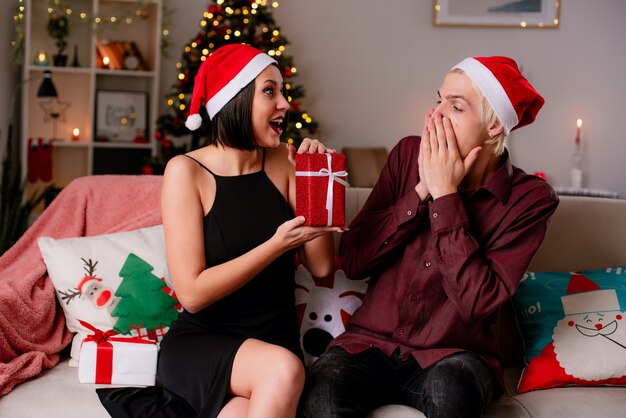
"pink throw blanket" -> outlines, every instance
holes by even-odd
[[[128,176],[106,175],[79,178],[70,183],[12,248],[0,257],[0,396],[7,394],[18,384],[39,374],[42,370],[54,367],[59,361],[59,352],[71,342],[72,335],[65,326],[65,317],[56,300],[55,290],[48,276],[36,239],[41,236],[60,238],[90,236],[136,229],[162,223],[160,212],[160,196],[162,176]]]

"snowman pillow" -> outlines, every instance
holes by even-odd
[[[60,239],[42,237],[38,239],[38,244],[59,302],[64,312],[68,329],[75,333],[71,349],[70,366],[78,366],[80,346],[85,337],[94,333],[79,323],[83,320],[101,331],[114,330],[119,334],[160,341],[173,320],[177,318],[180,306],[168,283],[164,238],[162,225],[98,236]]]
[[[572,385],[626,385],[626,267],[574,272],[526,273],[519,286],[514,298],[516,314],[525,341],[525,361],[527,365],[523,372],[518,387],[518,393],[524,393],[533,390]]]

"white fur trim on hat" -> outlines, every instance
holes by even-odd
[[[473,58],[466,58],[454,67],[463,70],[478,86],[498,117],[503,126],[505,135],[508,135],[513,128],[517,125],[519,121],[517,113],[511,101],[503,87],[491,71],[487,67],[477,60]]]
[[[201,126],[202,122],[202,117],[198,114],[192,114],[194,115],[189,115],[185,122],[185,126],[190,130],[195,130],[199,128]]]
[[[206,103],[206,107],[209,117],[212,119],[219,111],[225,105],[242,89],[258,76],[265,68],[271,64],[276,63],[276,61],[268,55],[264,53],[260,53],[250,60],[242,70]]]
[[[615,290],[611,289],[599,290],[569,294],[561,297],[563,307],[565,315],[575,315],[579,314],[609,311],[619,311],[620,307],[616,292]]]

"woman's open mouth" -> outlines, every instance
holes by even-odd
[[[282,128],[283,120],[284,119],[274,119],[269,121],[270,127],[279,135],[281,135],[283,131],[283,126]]]

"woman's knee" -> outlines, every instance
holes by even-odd
[[[267,396],[271,396],[272,391],[284,394],[293,393],[299,395],[304,384],[304,368],[299,358],[287,349],[279,346],[250,339],[241,346],[235,357],[231,378],[231,392],[239,396],[250,397],[254,392],[263,393]]]
[[[276,384],[284,388],[301,392],[305,381],[305,372],[303,364],[298,357],[288,350],[284,349],[277,351],[273,356],[272,363],[268,363],[269,373],[269,378]]]

